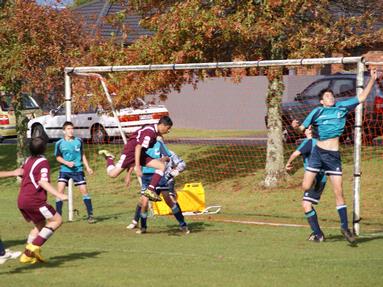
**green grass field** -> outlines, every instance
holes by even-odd
[[[149,218],[149,234],[139,235],[127,229],[138,197],[138,184],[134,181],[129,191],[124,186],[122,177],[114,180],[107,178],[103,161],[94,157],[96,146],[88,146],[88,156],[96,174],[87,178],[98,223],[90,226],[85,220],[85,212],[79,193],[75,192],[75,208],[81,212],[72,223],[66,222],[43,247],[43,254],[49,263],[23,266],[17,260],[11,260],[0,266],[0,286],[190,286],[381,286],[383,278],[383,201],[381,178],[382,162],[379,149],[367,149],[362,182],[362,233],[357,247],[352,247],[340,236],[334,198],[329,185],[326,189],[317,211],[328,241],[318,244],[305,241],[310,232],[300,209],[301,192],[299,186],[303,173],[299,162],[293,176],[280,188],[265,190],[258,185],[263,175],[263,162],[250,164],[244,157],[242,164],[250,168],[252,173],[229,173],[226,166],[220,166],[225,172],[220,180],[211,179],[211,174],[194,172],[190,169],[206,165],[206,170],[211,170],[204,158],[213,159],[212,155],[222,151],[222,147],[177,145],[170,147],[190,162],[188,172],[178,179],[180,186],[189,179],[200,180],[204,183],[207,205],[222,205],[221,214],[187,218],[192,233],[188,235],[181,234],[173,217],[161,217]],[[24,221],[16,206],[18,187],[13,179],[2,179],[0,183],[1,191],[1,235],[6,246],[16,250],[23,250],[26,236],[31,226]],[[352,168],[351,163],[352,149],[344,148],[344,186],[351,218],[352,196]],[[1,145],[0,150],[1,170],[14,168],[15,146]],[[267,225],[245,224],[259,222],[305,225],[302,227],[283,227]],[[54,181],[57,176],[57,167],[52,156],[52,145],[48,153],[53,172],[51,177]],[[49,198],[52,205],[55,199]],[[235,223],[229,221],[242,221]]]

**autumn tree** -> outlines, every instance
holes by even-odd
[[[382,41],[382,32],[373,29],[376,19],[374,11],[351,14],[333,13],[331,5],[333,1],[321,0],[280,0],[266,1],[262,0],[246,1],[222,0],[209,1],[191,0],[180,1],[174,0],[130,0],[130,6],[144,16],[142,23],[146,28],[154,32],[153,36],[140,39],[131,47],[133,64],[188,63],[245,60],[275,60],[295,58],[326,57],[335,52],[347,55],[354,48],[362,45],[366,47]],[[266,71],[269,81],[267,98],[268,134],[265,186],[274,186],[285,176],[284,167],[281,115],[281,102],[283,91],[283,68],[271,68]],[[190,71],[164,71],[137,74],[133,85],[140,93],[158,91],[165,93],[173,89],[178,89],[186,82],[194,82],[212,74],[205,71],[194,72]],[[258,74],[260,72],[253,69],[243,71],[237,70],[230,71],[216,71],[216,75],[225,75],[238,76]]]
[[[0,85],[8,92],[14,96],[13,104],[16,117],[18,140],[17,156],[19,164],[25,156],[26,127],[27,121],[21,112],[22,106],[21,93],[32,93],[43,98],[46,102],[48,94],[55,93],[57,97],[63,92],[63,71],[64,67],[76,62],[85,52],[88,47],[86,37],[83,33],[80,25],[71,11],[66,9],[58,11],[50,7],[37,5],[35,1],[17,0],[13,1],[9,0],[4,2],[0,10]]]

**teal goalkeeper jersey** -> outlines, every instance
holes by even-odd
[[[70,162],[74,162],[75,164],[73,168],[69,168],[68,166],[61,164],[60,169],[61,172],[83,172],[82,154],[83,156],[83,143],[81,139],[76,137],[71,140],[67,141],[64,139],[62,139],[57,142],[55,146],[55,151],[53,155],[62,157],[63,159]]]
[[[171,155],[170,151],[168,149],[165,144],[159,141],[157,141],[152,148],[149,148],[146,152],[146,154],[155,159],[161,158],[162,156],[166,156],[170,157]],[[142,167],[142,172],[145,174],[153,174],[155,171],[155,169],[150,167],[144,167],[146,166]]]
[[[324,140],[339,137],[343,133],[346,122],[346,118],[348,113],[356,108],[359,103],[358,97],[355,97],[350,99],[338,102],[334,106],[330,107],[323,107],[323,106],[315,108],[306,118],[302,124],[306,129],[311,125],[318,130],[318,134],[319,140]]]

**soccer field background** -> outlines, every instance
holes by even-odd
[[[317,209],[327,241],[319,244],[305,241],[310,232],[302,213],[300,205],[301,192],[299,186],[303,172],[300,168],[281,188],[265,191],[258,184],[263,175],[261,170],[255,170],[249,175],[231,176],[219,181],[205,180],[205,174],[199,174],[205,188],[207,205],[222,205],[221,214],[186,218],[192,232],[188,235],[182,235],[173,216],[149,218],[149,232],[143,235],[127,230],[126,226],[130,221],[138,197],[136,180],[128,191],[124,186],[123,178],[113,179],[106,178],[104,162],[89,155],[91,165],[95,170],[95,175],[87,177],[98,223],[89,226],[85,219],[85,212],[79,192],[75,190],[75,208],[80,210],[73,223],[66,222],[43,247],[43,255],[49,260],[47,264],[22,265],[13,259],[0,266],[0,286],[218,286],[381,286],[383,259],[383,196],[381,192],[381,168],[364,169],[361,202],[362,217],[361,228],[362,235],[358,240],[359,244],[355,247],[348,245],[341,235],[333,195],[329,184]],[[31,226],[24,221],[16,206],[18,187],[14,179],[0,179],[1,236],[6,246],[16,250],[23,250],[26,236]],[[15,160],[15,145],[2,145],[0,149],[1,169],[13,169]],[[344,170],[344,186],[351,219],[352,195],[352,166],[346,155]],[[52,167],[51,180],[55,182],[58,166],[52,158],[53,147],[51,145],[47,154]],[[185,145],[169,146],[187,159],[191,155],[190,147]],[[303,225],[303,227],[285,227],[253,224],[262,222]],[[370,158],[369,166],[378,166],[379,158]],[[93,153],[95,148],[89,147],[86,152]],[[182,186],[186,174],[178,183]],[[50,197],[50,202],[54,205],[54,199]],[[206,151],[212,147],[203,147]]]

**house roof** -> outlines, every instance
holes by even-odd
[[[95,33],[98,27],[100,31],[101,36],[105,39],[109,39],[114,35],[118,38],[122,36],[122,31],[119,29],[104,21],[105,17],[110,16],[127,8],[122,5],[114,3],[109,3],[114,1],[102,0],[95,0],[80,6],[73,9],[73,11],[81,16],[85,22],[85,28],[87,32],[91,33]],[[128,13],[124,22],[129,29],[127,43],[125,44],[130,44],[132,43],[142,36],[148,35],[152,35],[153,33],[141,27],[139,23],[142,18],[138,15],[133,13]]]

